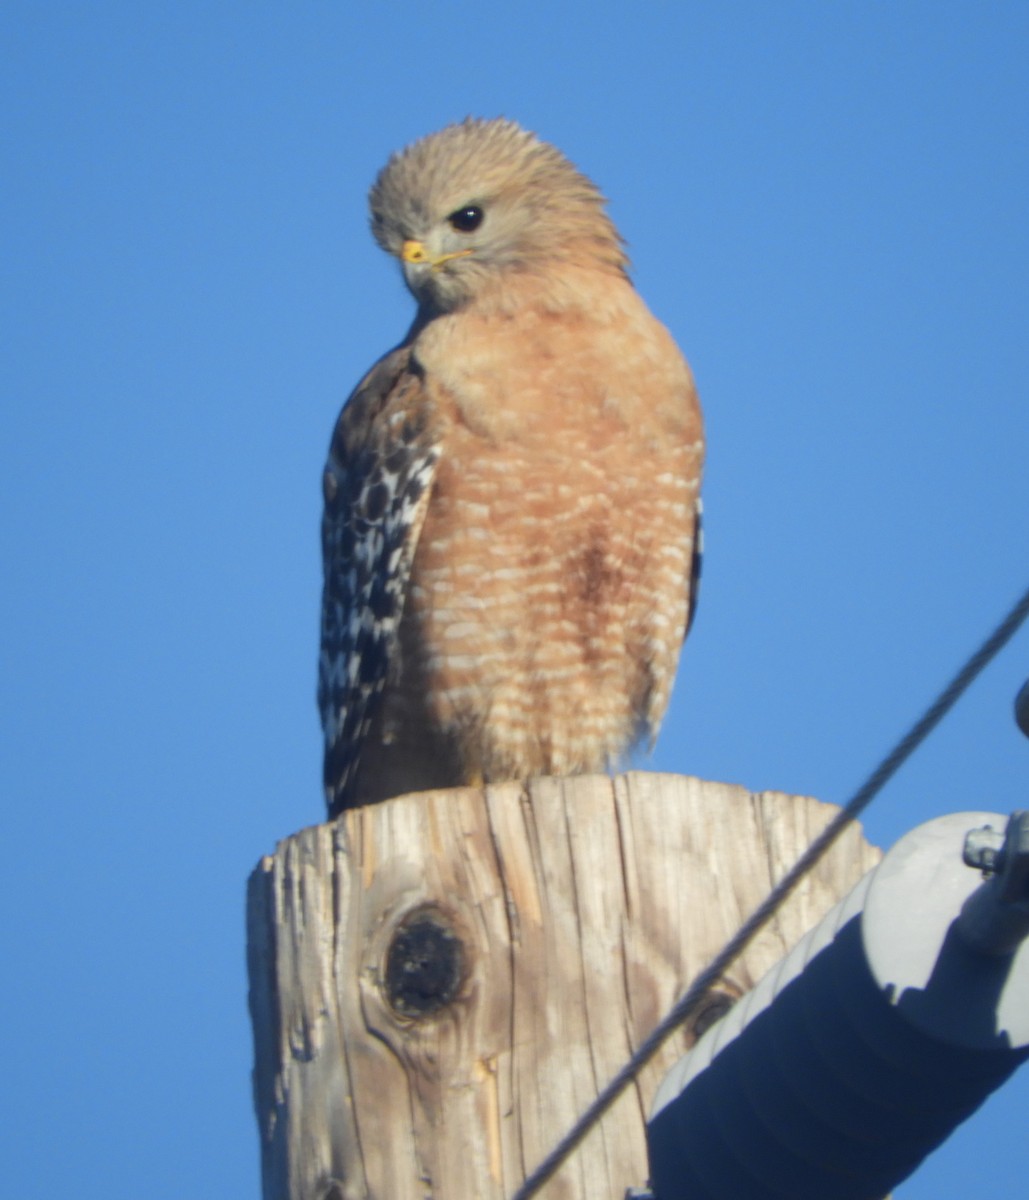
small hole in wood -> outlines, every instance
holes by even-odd
[[[697,1042],[709,1028],[726,1015],[736,1002],[737,996],[728,992],[719,991],[711,993],[705,998],[697,1012],[687,1025],[689,1045],[691,1046]]]
[[[395,1012],[404,1017],[428,1017],[450,1004],[457,995],[465,975],[465,951],[461,940],[447,916],[438,909],[425,907],[408,914],[398,926],[387,950],[385,968],[385,989],[387,1001]]]

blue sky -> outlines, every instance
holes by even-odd
[[[633,256],[637,285],[692,360],[708,419],[707,558],[701,606],[652,767],[842,801],[1028,583],[1029,337],[1029,7],[1021,3],[364,3],[9,3],[0,10],[2,313],[2,705],[3,963],[3,1170],[11,1195],[198,1200],[259,1195],[243,943],[244,879],[276,840],[321,818],[319,734],[314,710],[320,468],[336,411],[359,374],[405,330],[412,309],[397,272],[368,237],[364,193],[391,150],[464,114],[512,116],[555,143],[602,185]],[[1029,632],[1024,631],[866,815],[867,834],[882,845],[939,812],[1025,807],[1029,744],[1011,720],[1011,699],[1029,673]],[[1026,1071],[896,1194],[902,1200],[962,1200],[982,1191],[983,1162],[997,1196],[1024,1189]]]

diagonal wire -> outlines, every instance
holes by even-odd
[[[953,707],[972,682],[1005,645],[1029,615],[1029,593],[1027,589],[996,628],[962,666],[921,717],[897,743],[818,836],[706,968],[696,976],[689,988],[542,1162],[531,1173],[514,1194],[511,1200],[530,1200],[556,1172],[669,1037],[694,1012],[712,986],[717,983],[758,932],[767,923],[797,885]]]

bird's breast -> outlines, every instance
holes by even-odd
[[[405,654],[441,728],[464,731],[469,761],[481,758],[485,778],[605,769],[663,709],[685,627],[689,569],[702,450],[698,411],[688,379],[676,365],[639,361],[636,374],[581,345],[565,354],[541,354],[529,339],[524,360],[512,361],[510,347],[480,347],[474,371],[450,373],[445,387],[428,365],[425,378],[444,419],[439,469],[414,561],[404,620]],[[597,372],[597,362],[612,364],[609,373]]]
[[[631,428],[643,437],[699,436],[700,421],[691,372],[667,330],[651,314],[627,282],[618,291],[619,304],[602,306],[603,318],[580,307],[558,312],[530,305],[516,311],[459,312],[432,322],[419,337],[413,351],[435,404],[480,437],[497,441],[536,441],[549,446],[554,435],[577,433],[579,439],[599,448],[619,432]]]

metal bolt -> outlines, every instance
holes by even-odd
[[[970,830],[966,836],[963,849],[963,862],[969,867],[980,870],[987,875],[997,872],[1001,865],[1000,860],[1005,838],[1004,833],[987,825],[981,828]]]
[[[1029,812],[1017,811],[1011,814],[999,848],[996,843],[1002,837],[989,827],[971,831],[966,837],[963,856],[966,863],[983,871],[987,878],[966,900],[957,921],[958,933],[969,947],[981,953],[993,956],[1010,956],[1016,952],[1029,935]]]

